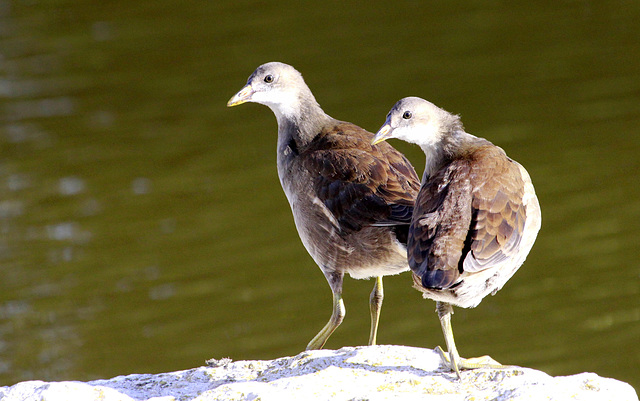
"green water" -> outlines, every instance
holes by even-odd
[[[162,372],[201,366],[207,358],[261,359],[298,354],[329,318],[331,298],[327,283],[300,243],[275,172],[276,119],[266,107],[251,104],[229,109],[224,106],[257,65],[276,59],[297,66],[327,113],[376,131],[391,106],[402,96],[421,96],[461,116],[468,131],[491,140],[529,169],[543,210],[543,227],[527,262],[502,291],[471,310],[457,309],[452,322],[462,356],[490,354],[500,362],[537,368],[558,376],[590,371],[640,386],[640,188],[640,28],[640,3],[635,1],[475,2],[358,2],[156,1],[0,1],[0,386],[24,380],[85,380],[131,373]],[[434,348],[444,343],[432,301],[422,300],[407,274],[388,278],[378,342]],[[368,296],[374,281],[345,281],[346,320],[326,345],[331,348],[366,344],[369,329]],[[424,160],[420,150],[397,141],[392,143],[408,155],[421,174]]]

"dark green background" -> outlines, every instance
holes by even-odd
[[[537,368],[558,376],[590,371],[640,386],[640,194],[638,174],[640,170],[640,4],[636,1],[400,1],[396,2],[140,1],[0,1],[0,386],[28,379],[57,380],[106,378],[121,374],[169,371],[199,366],[208,358],[259,359],[298,354],[329,318],[331,299],[327,283],[300,243],[275,171],[276,122],[267,107],[249,104],[228,110],[224,105],[259,64],[278,59],[299,69],[327,113],[376,131],[391,106],[402,96],[421,96],[461,116],[469,132],[490,139],[529,169],[543,210],[543,227],[527,262],[499,294],[471,310],[457,309],[453,323],[462,356],[491,355],[500,362]],[[412,288],[409,274],[388,278],[378,342],[434,348],[444,343],[433,305]],[[326,345],[331,348],[366,344],[369,328],[368,297],[373,281],[345,281],[346,320]],[[424,157],[417,148],[392,140],[422,173]]]

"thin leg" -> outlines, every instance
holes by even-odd
[[[503,368],[505,367],[488,356],[479,357],[479,358],[464,359],[460,357],[455,344],[451,322],[451,316],[454,310],[450,304],[442,302],[436,302],[436,310],[438,314],[445,339],[447,347],[448,355],[438,346],[436,350],[440,355],[444,365],[456,372],[458,379],[461,379],[460,369],[495,368]]]
[[[384,296],[382,276],[376,277],[374,286],[370,296],[371,329],[370,334],[369,341],[369,345],[376,345],[377,337],[377,332],[382,304]]]
[[[444,336],[447,348],[449,354],[447,359],[442,349],[438,346],[436,349],[440,354],[446,366],[455,371],[459,379],[461,378],[460,372],[458,367],[460,359],[455,343],[451,323],[451,316],[453,313],[453,309],[450,304],[442,302],[436,302],[436,308]]]
[[[324,273],[331,287],[333,295],[333,307],[332,314],[327,324],[322,329],[309,343],[305,349],[309,350],[321,349],[334,331],[342,322],[345,316],[346,311],[342,297],[342,283],[343,275],[340,273]]]

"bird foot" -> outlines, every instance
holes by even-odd
[[[487,355],[479,357],[469,358],[468,359],[457,357],[452,361],[449,355],[443,351],[439,345],[435,350],[439,353],[443,365],[456,373],[459,379],[461,378],[460,372],[461,368],[466,370],[483,368],[498,369],[507,368],[508,366],[503,365],[496,361],[494,359]]]

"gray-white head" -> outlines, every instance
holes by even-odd
[[[406,97],[396,103],[388,114],[385,122],[373,139],[372,143],[375,144],[390,138],[396,138],[418,145],[426,152],[437,150],[441,145],[446,136],[462,128],[459,117],[448,112],[421,98],[415,97]]]
[[[280,62],[269,62],[258,67],[249,78],[246,85],[228,101],[227,106],[229,107],[248,102],[254,102],[268,106],[274,113],[278,119],[285,118],[293,118],[299,115],[302,107],[308,107],[312,105],[319,107],[301,74],[291,66]]]

